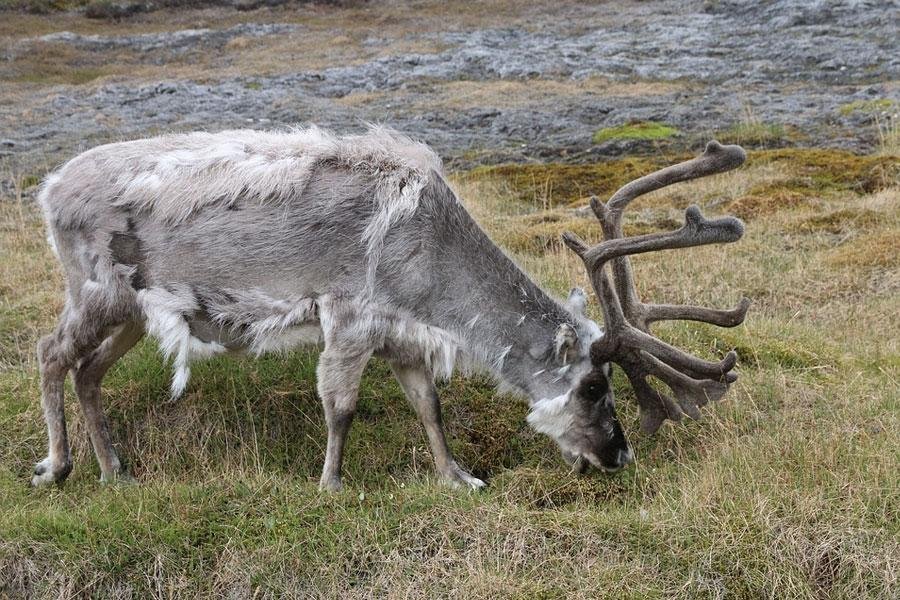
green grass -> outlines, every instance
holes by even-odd
[[[654,140],[665,139],[679,134],[679,131],[674,127],[661,123],[649,121],[647,122],[637,122],[601,129],[593,133],[592,140],[594,144],[598,144],[611,140]]]
[[[739,244],[644,255],[633,261],[639,289],[648,300],[727,306],[746,293],[755,300],[746,325],[728,330],[688,323],[658,325],[660,337],[708,358],[738,348],[741,376],[724,401],[704,410],[704,419],[666,426],[653,438],[639,435],[634,401],[620,371],[614,377],[620,415],[637,453],[637,465],[618,475],[573,476],[565,470],[551,442],[526,428],[524,403],[496,392],[486,379],[457,377],[440,387],[447,429],[457,459],[490,483],[482,494],[447,490],[435,481],[425,436],[383,361],[367,368],[348,448],[344,492],[332,496],[316,490],[325,442],[324,419],[314,390],[315,353],[301,352],[246,361],[227,357],[196,365],[187,395],[176,402],[167,401],[170,371],[147,339],[114,367],[104,384],[104,401],[118,447],[140,485],[102,486],[74,395],[68,390],[68,418],[76,469],[63,487],[28,489],[30,468],[46,451],[33,348],[60,308],[62,284],[34,206],[0,198],[0,596],[342,597],[583,598],[895,598],[900,590],[900,489],[897,485],[900,450],[900,312],[897,299],[898,258],[870,240],[894,240],[900,228],[900,190],[894,180],[867,186],[871,166],[861,158],[758,153],[739,171],[641,198],[628,227],[660,226],[678,219],[687,198],[719,207],[713,216],[749,193],[803,192],[809,202],[775,205],[749,225]],[[560,294],[585,279],[579,260],[533,227],[572,226],[575,217],[534,204],[506,180],[482,170],[454,179],[472,212],[539,282]],[[796,187],[797,178],[825,178],[835,185]],[[583,219],[585,234],[597,223]]]

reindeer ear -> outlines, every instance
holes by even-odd
[[[566,308],[572,313],[578,316],[585,316],[585,313],[587,301],[587,296],[584,290],[579,287],[573,287],[571,290],[566,301]]]
[[[567,323],[563,323],[558,328],[555,335],[554,348],[556,359],[567,365],[570,359],[574,357],[578,342],[578,336],[576,331],[573,326]]]

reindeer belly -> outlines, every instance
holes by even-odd
[[[289,350],[305,346],[315,346],[322,343],[322,330],[318,320],[289,326],[273,331],[269,331],[255,339],[255,343],[251,343],[242,333],[205,318],[188,319],[188,324],[191,336],[207,344],[212,343],[220,345],[229,351],[259,354],[276,351]]]
[[[144,288],[137,293],[137,300],[143,312],[147,332],[157,340],[164,355],[173,360],[175,373],[172,384],[172,393],[176,398],[184,391],[190,374],[189,363],[195,359],[208,357],[228,351],[245,351],[256,354],[293,348],[301,345],[318,344],[322,339],[318,306],[315,299],[310,297],[276,298],[259,289],[244,290],[175,284]]]

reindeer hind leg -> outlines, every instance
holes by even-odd
[[[79,361],[73,372],[73,377],[76,391],[95,454],[101,470],[101,482],[111,482],[121,479],[125,476],[119,459],[111,440],[108,423],[102,405],[100,394],[100,385],[105,375],[115,362],[130,350],[144,336],[144,328],[140,322],[128,322],[119,327],[94,350]]]
[[[66,425],[64,399],[64,384],[67,373],[76,363],[80,355],[95,348],[102,336],[93,332],[96,328],[83,316],[91,313],[80,306],[75,308],[70,298],[60,316],[58,324],[54,332],[40,339],[37,346],[37,354],[41,383],[41,404],[47,428],[48,444],[48,455],[36,464],[31,482],[35,486],[63,482],[73,467]]]
[[[131,305],[126,302],[120,306],[111,301],[116,297],[92,281],[88,288],[97,288],[97,293],[81,293],[74,299],[70,297],[53,333],[44,337],[39,341],[37,351],[41,382],[41,402],[48,433],[48,455],[36,464],[31,482],[36,486],[63,482],[71,471],[72,461],[67,433],[64,403],[64,383],[68,371],[77,367],[82,360],[90,356],[110,334],[113,328],[128,320],[124,315],[132,314]]]
[[[41,404],[47,429],[48,443],[48,455],[35,465],[31,483],[35,486],[62,482],[71,472],[72,462],[67,433],[64,409],[64,384],[67,372],[72,363],[70,348],[71,342],[66,333],[65,323],[67,319],[68,311],[64,311],[60,323],[54,333],[41,338],[37,346],[37,353],[41,384]]]

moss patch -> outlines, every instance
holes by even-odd
[[[782,207],[797,207],[805,204],[801,197],[812,198],[839,192],[872,193],[896,184],[900,178],[900,157],[889,155],[859,156],[842,150],[782,148],[749,152],[748,164],[759,165],[774,163],[783,166],[788,178],[750,189],[746,195],[759,197],[745,200],[748,216],[767,214]],[[665,158],[633,157],[591,164],[511,164],[476,168],[469,174],[476,179],[492,180],[508,188],[513,199],[546,208],[569,205],[583,205],[592,193],[605,200],[621,186],[636,178],[691,156],[670,156]],[[693,203],[698,198],[688,198]],[[774,194],[775,198],[763,198]]]
[[[885,98],[868,100],[857,100],[840,106],[838,110],[841,115],[848,116],[854,113],[860,113],[871,114],[890,110],[897,105],[893,100]]]
[[[56,68],[51,67],[43,71],[28,73],[19,76],[14,80],[23,83],[56,84],[58,83],[76,85],[82,85],[104,76],[106,74],[102,69],[94,68],[80,68],[70,69],[63,67]]]
[[[570,165],[554,163],[542,164],[511,164],[492,167],[480,167],[471,172],[475,177],[498,180],[508,186],[512,192],[514,198],[521,201],[548,207],[571,204],[577,202],[581,204],[593,193],[602,198],[609,196],[625,183],[659,168],[663,164],[641,158],[629,158],[599,163],[580,165]]]
[[[872,193],[896,184],[900,175],[900,157],[887,155],[860,156],[846,151],[833,149],[777,149],[751,153],[750,160],[757,164],[766,162],[782,163],[791,174],[790,179],[779,186],[802,193],[853,191],[859,193]]]
[[[601,129],[595,132],[592,137],[593,143],[598,144],[611,140],[651,140],[668,138],[676,135],[680,133],[676,128],[662,123],[648,121],[646,122],[635,122],[613,127]]]

